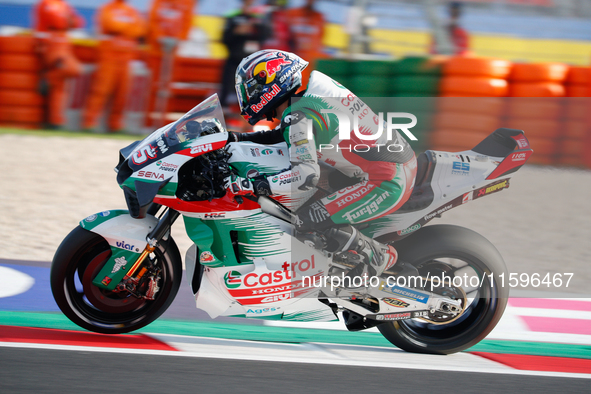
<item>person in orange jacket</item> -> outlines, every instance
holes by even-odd
[[[305,69],[302,74],[303,80],[302,86],[306,87],[311,70],[315,68],[315,61],[326,56],[322,50],[325,25],[325,20],[323,14],[314,8],[315,0],[306,0],[306,4],[302,7],[287,10],[287,18],[290,22],[291,28],[295,41],[295,47],[294,52],[306,59],[310,62],[310,66]]]
[[[108,127],[112,132],[123,129],[122,118],[130,83],[129,66],[131,61],[137,58],[139,41],[146,36],[146,25],[145,20],[139,12],[123,0],[113,0],[99,9],[97,16],[97,25],[100,36],[100,40],[98,48],[98,56],[97,69],[94,74],[90,93],[83,116],[83,129],[96,129],[98,117],[107,103],[108,99],[112,98],[111,109],[108,122]]]
[[[151,49],[158,51],[161,49],[160,40],[163,37],[171,37],[180,40],[186,40],[192,26],[193,12],[196,4],[196,0],[154,0],[150,11],[148,23],[148,43]]]
[[[66,79],[80,75],[82,70],[81,65],[74,55],[72,46],[67,36],[68,29],[84,27],[84,20],[65,0],[41,0],[34,9],[34,28],[38,43],[38,49],[44,69],[44,79],[49,90],[47,100],[48,104],[47,127],[54,129],[63,127],[66,96]]]
[[[197,0],[154,0],[150,10],[148,24],[148,40],[149,48],[148,61],[152,76],[152,86],[149,104],[147,124],[153,123],[149,115],[155,110],[164,115],[167,107],[167,101],[168,86],[172,77],[172,67],[173,61],[179,41],[186,40],[192,27],[195,6]],[[163,124],[163,118],[158,121]]]

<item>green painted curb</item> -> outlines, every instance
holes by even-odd
[[[200,321],[191,321],[164,319],[160,319],[133,333],[165,334],[243,340],[290,343],[307,343],[311,342],[383,347],[394,348],[381,334],[372,332],[355,332],[332,330],[285,327]],[[466,351],[472,352],[484,352],[587,359],[591,359],[591,346],[582,345],[530,342],[503,340],[484,340]],[[69,330],[84,331],[60,313],[16,312],[0,311],[0,325],[22,326]]]
[[[381,334],[366,332],[355,332],[315,329],[310,329],[287,327],[277,327],[260,325],[238,324],[203,321],[191,321],[160,319],[133,333],[141,333],[165,334],[209,337],[231,339],[273,342],[296,343],[319,342],[370,346],[393,347]],[[0,311],[0,325],[23,326],[82,331],[84,330],[59,313],[45,313],[11,312]]]

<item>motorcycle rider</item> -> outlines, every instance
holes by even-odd
[[[243,59],[236,71],[236,88],[242,116],[252,125],[263,119],[281,118],[281,124],[274,129],[247,133],[230,133],[229,142],[248,141],[265,144],[288,143],[291,166],[278,174],[245,178],[233,176],[228,179],[226,185],[234,195],[279,195],[293,200],[310,190],[314,190],[320,175],[320,165],[331,167],[341,173],[349,186],[319,200],[307,203],[296,211],[295,226],[300,239],[312,234],[321,237],[324,250],[336,253],[349,251],[360,256],[362,261],[347,275],[380,275],[397,262],[397,251],[391,246],[380,243],[364,235],[352,226],[396,211],[410,197],[416,173],[416,158],[409,144],[394,130],[389,140],[382,120],[358,98],[340,83],[317,71],[313,71],[306,89],[298,93],[302,83],[302,71],[309,63],[293,53],[276,50],[262,50]],[[343,116],[336,112],[354,116],[351,126],[357,123],[361,137],[353,131],[349,139],[339,139],[339,122]],[[380,122],[383,128],[380,136]]]

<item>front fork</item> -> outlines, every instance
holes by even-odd
[[[141,298],[149,300],[153,300],[155,295],[159,289],[157,284],[161,273],[161,269],[145,263],[148,255],[154,252],[160,242],[170,231],[173,224],[180,214],[173,209],[167,208],[154,228],[146,235],[146,246],[139,256],[116,286],[114,291],[123,292],[128,292],[137,298]],[[152,204],[148,213],[155,216],[162,205],[157,204]],[[149,276],[145,277],[146,273]]]
[[[167,209],[155,228],[146,236],[147,245],[135,263],[131,267],[126,276],[132,278],[133,278],[135,273],[140,267],[147,256],[155,250],[158,244],[170,230],[174,221],[180,216],[179,212],[169,208]],[[154,213],[156,213],[160,207],[159,204]],[[139,273],[143,275],[142,271]]]

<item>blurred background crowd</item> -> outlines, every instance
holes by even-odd
[[[468,149],[499,126],[525,129],[536,153],[531,160],[542,164],[591,165],[591,158],[584,156],[591,148],[587,102],[591,89],[591,0],[220,0],[0,0],[0,126],[145,134],[190,109],[214,92],[219,94],[233,130],[247,126],[238,116],[233,77],[241,58],[260,49],[273,48],[292,51],[310,62],[305,78],[313,68],[328,74],[362,97],[373,97],[377,110],[404,110],[417,114],[421,137],[414,149],[434,148],[454,150]],[[434,102],[433,97],[450,98]]]

